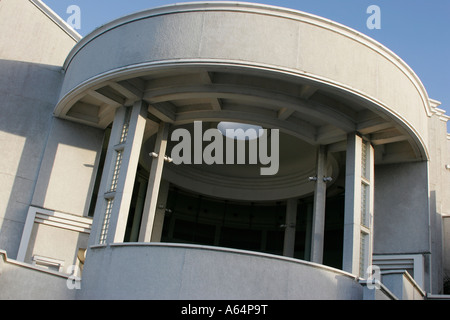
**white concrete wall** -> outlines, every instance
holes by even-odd
[[[26,265],[10,259],[6,255],[5,251],[0,251],[0,300],[72,300],[75,298],[76,290],[71,290],[67,285],[68,276],[56,272],[48,271]]]
[[[445,245],[445,226],[443,226],[443,217],[450,214],[450,170],[446,169],[446,165],[450,164],[450,145],[447,136],[447,124],[444,117],[434,116],[430,118],[429,132],[430,138],[429,144],[430,146],[429,177],[430,219],[431,236],[432,268],[433,276],[432,293],[438,294],[443,292],[442,284],[445,268],[443,264],[446,258],[450,253],[449,249]]]
[[[83,273],[82,288],[77,294],[78,299],[247,299],[267,300],[274,299],[363,299],[363,287],[356,281],[355,277],[339,270],[303,261],[277,256],[238,250],[204,246],[154,243],[150,244],[135,244],[131,243],[89,248]]]
[[[98,159],[97,158],[100,152],[103,139],[103,131],[90,127],[55,118],[52,123],[52,126],[46,147],[35,190],[32,201],[32,205],[52,210],[60,211],[80,216],[87,215],[91,198],[93,185],[94,185]]]
[[[430,256],[431,250],[429,220],[430,219],[428,185],[428,162],[415,162],[398,164],[375,166],[375,197],[374,220],[374,254],[424,254],[424,262],[425,278],[424,285],[426,290],[431,290],[430,276],[431,272],[431,265]]]
[[[7,250],[10,256],[14,257],[17,251],[24,221],[33,194],[42,156],[52,120],[51,112],[56,94],[50,90],[60,85],[60,74],[58,70],[32,65],[26,63],[4,60],[0,60],[0,69],[3,76],[0,79],[0,138],[3,154],[0,164],[0,215],[0,248]]]
[[[443,268],[444,276],[450,277],[450,188],[447,187],[447,196],[443,200],[443,206],[445,209],[445,216],[443,220],[444,230],[444,236],[443,240],[444,246],[443,252],[444,256]],[[448,134],[447,139],[446,165],[450,165],[450,134]],[[443,181],[450,181],[450,167],[446,172],[444,177],[449,177]]]
[[[374,221],[374,254],[407,253],[429,252],[430,248],[429,237],[429,222],[427,180],[427,162],[419,162],[417,163],[407,163],[377,166],[375,168],[375,198]]]
[[[46,6],[38,0],[2,0],[0,3],[0,28],[2,31],[0,35],[0,42],[2,45],[0,48],[0,59],[34,63],[35,64],[61,66],[64,62],[67,55],[79,38],[75,36],[76,32],[72,32],[64,22],[50,11],[42,12]]]
[[[445,216],[443,220],[443,237],[444,249],[443,247],[444,252],[443,271],[446,276],[450,278],[450,216]]]
[[[32,198],[44,150],[52,120],[52,111],[57,100],[62,78],[61,67],[69,51],[77,42],[53,20],[29,0],[1,0],[0,5],[0,62],[0,132],[0,143],[3,151],[0,163],[0,240],[0,248],[7,250],[10,257],[16,256],[28,207]]]

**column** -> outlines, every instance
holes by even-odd
[[[373,185],[374,179],[374,156],[373,147],[361,137],[355,134],[349,134],[347,140],[346,170],[345,191],[344,243],[343,254],[343,270],[364,278],[367,268],[372,264],[372,250],[374,191]]]
[[[104,244],[118,242],[123,242],[137,169],[138,161],[145,129],[147,114],[147,106],[145,102],[141,101],[135,103],[132,107],[121,107],[116,110],[115,116],[110,138],[95,211],[92,232],[90,239],[90,245],[97,244]]]
[[[317,172],[315,190],[314,196],[312,228],[311,233],[312,233],[311,252],[311,261],[316,263],[323,264],[324,233],[325,229],[325,213],[326,195],[327,169],[327,151],[326,146],[320,146],[318,150],[317,163]]]
[[[162,122],[159,125],[158,133],[156,140],[154,154],[155,156],[152,161],[149,175],[149,179],[143,213],[142,218],[141,227],[139,235],[139,242],[151,242],[154,224],[160,187],[163,168],[165,160],[169,128],[169,124]]]
[[[285,232],[284,239],[283,256],[294,257],[295,243],[296,224],[297,216],[297,199],[288,199],[287,202],[286,211]]]

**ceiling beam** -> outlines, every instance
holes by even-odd
[[[125,101],[119,101],[112,98],[106,95],[95,90],[89,90],[86,94],[97,100],[108,105],[116,108],[122,106]]]
[[[203,84],[213,84],[213,80],[214,74],[211,72],[203,71],[205,72],[200,72],[200,77],[202,81]],[[222,110],[222,103],[220,99],[218,98],[211,98],[210,100],[211,106],[213,110],[218,111]]]
[[[118,82],[110,81],[112,82],[108,82],[108,86],[109,86],[120,94],[124,96],[128,99],[133,101],[137,101],[142,99],[143,93],[144,92],[133,86],[133,85],[126,81],[122,81]]]
[[[245,104],[262,105],[278,110],[281,108],[291,109],[297,112],[305,114],[311,117],[315,117],[321,121],[325,121],[347,132],[355,131],[356,125],[353,119],[331,107],[312,101],[308,101],[276,92],[272,92],[256,88],[233,85],[224,85],[213,84],[209,85],[194,85],[167,87],[149,90],[144,93],[143,99],[151,103],[183,99],[206,98],[215,98],[242,100]]]
[[[76,102],[78,103],[74,104],[67,114],[68,117],[70,117],[85,121],[85,122],[93,124],[98,124],[100,118],[99,117],[99,111],[100,107],[98,106],[82,102]]]
[[[401,133],[396,129],[392,129],[386,130],[374,133],[370,135],[370,140],[373,145],[387,144],[391,143],[404,141],[409,140],[407,136]]]
[[[114,121],[115,113],[116,108],[111,107],[105,104],[104,104],[100,106],[99,115],[100,120],[99,121],[99,126],[103,128],[105,128],[111,123]]]
[[[286,107],[282,107],[278,112],[278,118],[281,120],[285,120],[289,118],[295,111],[294,109],[290,109]]]
[[[318,88],[307,85],[304,85],[300,90],[300,97],[303,99],[308,100],[317,92]]]
[[[361,134],[365,135],[379,131],[388,129],[393,127],[392,123],[386,119],[377,115],[369,110],[365,110],[358,113],[357,120],[357,125],[356,130]]]
[[[172,104],[169,102],[157,102],[159,103],[155,103],[149,104],[148,108],[148,112],[152,114],[164,122],[170,123],[174,123],[176,118],[176,107]]]

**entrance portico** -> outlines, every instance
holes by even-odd
[[[164,218],[166,214],[173,211],[167,208],[167,198],[169,194],[169,185],[186,189],[192,180],[169,182],[178,169],[175,164],[169,162],[169,152],[174,144],[170,136],[172,125],[164,122],[153,123],[155,134],[145,141],[145,132],[152,129],[145,128],[145,116],[149,105],[144,101],[136,101],[129,107],[124,106],[117,109],[110,136],[95,215],[91,245],[117,243],[128,241],[148,242],[161,241],[164,225],[171,222]],[[332,187],[334,180],[339,180],[339,170],[338,159],[323,146],[309,147],[315,154],[307,164],[301,165],[306,159],[297,156],[289,161],[297,164],[297,170],[303,170],[305,165],[312,166],[308,171],[312,176],[305,177],[298,184],[303,186],[304,191],[293,197],[283,197],[281,192],[277,193],[276,185],[272,186],[273,197],[267,201],[284,203],[281,215],[285,217],[277,227],[284,235],[283,245],[279,253],[293,258],[296,245],[298,202],[311,197],[312,218],[309,224],[303,226],[305,233],[300,258],[307,258],[316,263],[323,263],[325,231],[325,213],[327,198],[327,185]],[[364,276],[364,268],[370,265],[371,245],[367,239],[371,234],[370,227],[371,223],[361,224],[363,214],[369,222],[373,211],[369,174],[362,175],[362,171],[373,172],[373,149],[368,142],[361,143],[362,137],[349,133],[346,154],[350,154],[345,163],[346,176],[344,185],[345,191],[345,224],[341,231],[345,240],[342,254],[344,258],[343,267],[346,271]],[[257,198],[257,192],[234,198],[229,193],[225,195],[212,191],[202,196],[250,203],[246,210],[253,210],[255,203],[263,204],[267,202]],[[147,179],[135,190],[139,161],[142,167],[147,166]],[[131,208],[133,193],[142,193],[146,189],[145,197],[141,196],[140,207]],[[289,153],[282,146],[281,153],[282,173],[286,165]],[[255,175],[251,178],[258,186],[258,179],[276,179],[282,181],[283,177],[267,177]],[[133,237],[125,238],[127,223],[132,218],[133,223],[127,227],[132,229]],[[220,234],[214,232],[215,243],[220,245]],[[164,179],[164,169],[175,170]],[[266,238],[258,250],[266,251]],[[353,265],[347,266],[345,261],[362,261]],[[193,187],[192,194],[203,195],[197,189]],[[216,175],[221,174],[222,167],[216,166]],[[255,222],[259,219],[258,212],[253,213]],[[263,231],[260,237],[267,237],[267,231]],[[147,152],[149,146],[153,147],[153,152]],[[283,134],[281,139],[292,139]],[[190,170],[186,164],[182,170]],[[239,188],[238,177],[235,187]],[[305,252],[311,252],[309,259]],[[216,221],[212,225],[220,226]],[[346,190],[354,190],[351,194]],[[279,215],[279,211],[271,214]],[[363,202],[366,207],[360,207]],[[308,149],[302,148],[300,152]]]
[[[405,111],[414,105],[420,115],[429,111],[422,84],[413,75],[403,78],[411,71],[389,51],[353,31],[314,16],[262,6],[255,7],[251,4],[237,6],[231,3],[213,3],[205,12],[203,4],[184,4],[142,12],[107,24],[82,40],[70,54],[65,66],[66,73],[60,101],[55,110],[56,116],[101,128],[112,127],[95,210],[91,245],[121,243],[125,241],[142,242],[189,240],[174,236],[184,227],[204,230],[203,240],[217,245],[234,243],[227,240],[227,231],[238,239],[239,229],[247,237],[257,239],[256,251],[268,252],[271,245],[278,243],[272,252],[324,264],[330,255],[340,262],[332,264],[360,277],[371,264],[373,233],[375,165],[428,159],[423,140],[424,129],[420,121]],[[195,135],[195,122],[202,122],[203,130],[216,129],[220,122],[232,122],[279,130],[279,171],[273,175],[260,175],[260,165],[240,164],[175,164],[169,160],[175,143],[171,138],[173,131],[181,128]],[[184,193],[186,203],[196,198],[201,205],[182,216],[175,195]],[[317,49],[309,37],[320,38],[327,37],[337,51],[333,54]],[[244,220],[224,218],[227,206],[236,208],[235,213],[248,210]],[[377,73],[378,85],[360,79],[361,70]],[[393,96],[389,84],[395,79],[404,87]],[[269,37],[253,31],[264,25],[264,30],[280,30]],[[116,59],[101,60],[104,50],[116,51]],[[253,28],[238,31],[232,26],[253,22]],[[156,25],[158,38],[150,39],[149,33]],[[332,232],[326,232],[332,219],[337,221]],[[340,248],[331,250],[327,244],[340,242]],[[276,49],[282,47],[293,54],[279,54]],[[209,217],[202,217],[199,207],[210,212]],[[225,34],[223,42],[219,46],[214,39]],[[266,208],[273,208],[272,215],[262,214]],[[346,59],[349,47],[355,59]],[[325,61],[333,61],[334,68],[327,68]],[[365,70],[377,64],[378,70]],[[242,50],[251,43],[252,50]],[[199,37],[188,37],[185,32]],[[272,222],[263,222],[272,216]],[[131,39],[141,39],[141,44]]]

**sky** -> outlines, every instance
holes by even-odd
[[[421,80],[431,98],[441,102],[440,108],[445,110],[450,116],[450,0],[256,0],[250,2],[255,2],[298,10],[321,16],[352,28],[376,40],[394,52],[411,67]],[[77,31],[84,37],[96,28],[114,19],[142,10],[180,2],[191,2],[180,0],[53,0],[41,0],[64,20],[71,24],[80,22],[79,26],[75,25]],[[373,20],[374,11],[368,12],[368,8],[373,5],[379,6],[379,19]],[[379,22],[379,28],[368,28],[367,23],[368,19],[372,22]],[[75,16],[76,12],[69,10],[74,5],[79,8],[79,15]],[[80,18],[74,21],[73,17]]]

